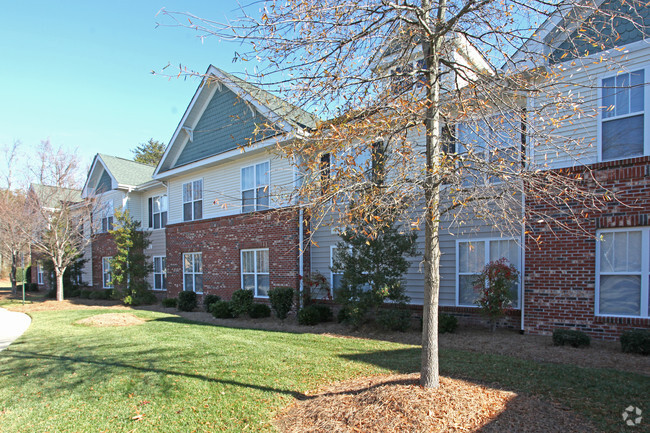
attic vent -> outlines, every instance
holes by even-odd
[[[183,127],[182,129],[187,133],[189,137],[189,141],[192,142],[193,142],[193,129],[188,127]]]

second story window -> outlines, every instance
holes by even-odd
[[[149,197],[149,228],[157,229],[165,227],[167,223],[168,209],[168,201],[166,195]]]
[[[641,156],[645,153],[644,103],[645,81],[645,70],[639,70],[628,73],[623,73],[602,80],[602,106],[600,114],[600,136],[602,161]]]
[[[102,213],[101,226],[101,231],[105,233],[113,229],[114,217],[114,209],[112,201],[108,201],[105,206]]]
[[[183,184],[183,221],[188,221],[197,220],[202,218],[203,181],[202,179]]]
[[[241,183],[242,213],[269,209],[269,198],[270,176],[269,172],[270,166],[269,162],[262,163],[242,168],[241,173]]]

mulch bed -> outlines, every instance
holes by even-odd
[[[99,327],[118,327],[139,325],[146,322],[142,319],[129,313],[107,313],[92,316],[75,322],[77,324]]]
[[[373,433],[394,432],[398,433],[433,432],[527,432],[531,433],[574,432],[597,432],[593,425],[568,410],[534,398],[461,380],[441,377],[439,389],[424,389],[418,385],[419,374],[379,376],[352,380],[332,385],[308,394],[305,400],[295,402],[276,418],[275,424],[282,433],[339,433],[356,432]]]

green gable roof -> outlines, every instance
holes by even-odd
[[[118,184],[124,185],[135,186],[151,181],[155,167],[122,158],[112,156],[103,154],[98,154],[105,165],[107,170],[116,180]]]
[[[82,200],[81,194],[81,190],[69,188],[61,188],[53,186],[32,183],[31,188],[39,202],[40,205],[47,208],[56,209],[61,202],[68,202],[77,203]]]

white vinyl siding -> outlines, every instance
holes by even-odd
[[[650,301],[649,291],[650,277],[650,228],[643,228],[603,230],[598,232],[598,240],[596,248],[596,292],[595,309],[597,315],[606,316],[629,317],[649,317]]]
[[[268,292],[270,287],[269,264],[269,249],[252,249],[250,250],[241,250],[241,279],[242,289],[247,290],[252,290],[255,297],[268,297]]]
[[[241,204],[242,213],[264,210],[269,208],[270,188],[270,163],[268,161],[257,164],[241,168],[241,196],[242,200]]]
[[[166,257],[162,256],[154,256],[153,259],[153,278],[154,282],[153,286],[153,290],[166,290]]]
[[[198,220],[203,218],[203,179],[199,179],[183,184],[182,188],[183,212],[183,221],[189,221]]]
[[[183,253],[183,283],[184,291],[193,291],[197,293],[203,293],[203,278],[202,257],[202,253]]]
[[[474,306],[478,295],[474,288],[474,281],[488,263],[504,258],[517,269],[521,271],[521,249],[514,239],[499,239],[492,239],[462,240],[457,241],[457,305],[462,306]],[[512,303],[513,307],[518,308],[519,304],[519,283],[513,290],[514,299]]]
[[[112,257],[102,257],[102,272],[103,288],[113,288],[112,275],[112,267],[111,263]]]

